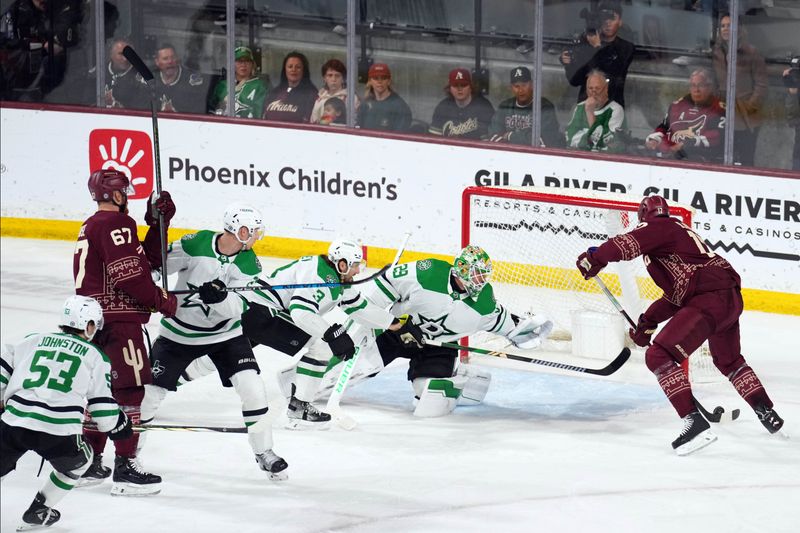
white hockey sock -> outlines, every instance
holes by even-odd
[[[259,454],[273,447],[272,429],[269,421],[265,416],[268,410],[267,397],[265,386],[257,372],[251,368],[234,374],[230,379],[233,386],[240,398],[242,405],[242,411],[244,422],[248,430],[248,439],[254,453]]]

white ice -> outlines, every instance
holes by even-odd
[[[447,418],[422,420],[411,416],[412,395],[403,365],[392,365],[377,377],[347,391],[342,408],[360,423],[354,431],[292,432],[275,423],[275,450],[289,461],[289,481],[272,484],[256,466],[244,434],[150,432],[143,460],[148,469],[164,476],[163,493],[149,498],[110,497],[108,484],[73,491],[57,506],[63,517],[50,531],[82,533],[157,532],[431,532],[448,531],[646,532],[800,532],[800,345],[800,318],[747,311],[742,320],[743,350],[787,422],[782,432],[795,438],[769,435],[728,383],[695,389],[707,407],[719,404],[743,409],[739,420],[713,428],[720,440],[703,450],[685,458],[675,456],[669,444],[683,427],[652,377],[636,359],[612,377],[591,379],[581,375],[493,369],[493,383],[484,405],[459,409]],[[63,299],[72,292],[71,263],[73,243],[2,238],[2,252],[2,339],[4,343],[30,332],[52,330]],[[185,386],[166,400],[160,412],[160,423],[240,426],[240,412],[235,392],[221,387],[215,375]],[[39,457],[28,453],[2,483],[2,533],[13,531],[44,477],[36,479]],[[276,392],[274,371],[290,359],[262,348],[258,355],[276,414],[286,405]],[[114,452],[109,443],[104,460],[109,465]],[[603,366],[603,362],[584,361],[583,366]],[[266,268],[281,263],[268,258]]]

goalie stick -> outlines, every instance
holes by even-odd
[[[697,399],[693,397],[693,401],[700,412],[709,422],[716,423],[727,422],[735,420],[740,416],[740,409],[734,409],[728,413],[722,406],[716,406],[712,412],[709,412]],[[598,286],[617,310],[626,320],[633,329],[636,329],[636,325],[630,316],[622,306],[615,296],[611,292],[599,276],[595,276],[594,279]]]
[[[487,355],[540,365],[558,369],[603,376],[607,376],[612,374],[618,370],[629,358],[631,354],[630,350],[626,347],[605,367],[598,369],[587,368],[563,363],[529,357],[511,353],[462,345],[457,343],[444,342],[433,340],[426,340],[426,344]]]
[[[126,45],[122,52],[124,56],[147,84],[151,94],[150,99],[154,150],[155,184],[157,196],[156,200],[161,196],[162,190],[159,137],[158,130],[157,110],[154,75],[131,46]],[[161,243],[160,248],[162,264],[161,273],[162,288],[168,291],[167,270],[167,232],[163,215],[160,211],[157,211]],[[151,210],[155,208],[155,202],[149,206]]]
[[[339,426],[348,431],[353,429],[357,426],[357,422],[351,417],[345,414],[340,407],[340,402],[358,358],[361,349],[365,347],[369,339],[365,336],[357,345],[353,357],[346,361],[328,399],[325,410],[331,415]],[[385,267],[373,277],[374,277],[394,267],[400,259],[411,236],[411,232],[406,232],[402,241],[391,264]]]

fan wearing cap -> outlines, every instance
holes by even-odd
[[[247,47],[241,46],[236,48],[234,52],[235,60],[235,76],[236,80],[235,93],[234,116],[241,118],[262,118],[264,101],[269,91],[262,80],[258,78],[256,66],[251,49]],[[219,115],[225,114],[228,100],[228,85],[226,79],[222,79],[217,84],[213,91],[210,103],[210,112]]]
[[[448,84],[445,88],[446,97],[436,106],[428,133],[448,137],[454,137],[466,139],[485,139],[488,135],[488,128],[494,114],[494,109],[491,103],[473,87],[471,74],[469,70],[464,68],[456,68],[451,71],[448,78]]]
[[[318,91],[315,85],[311,82],[308,58],[303,54],[293,50],[284,59],[281,71],[281,82],[270,93],[267,97],[264,106],[263,118],[269,120],[298,123],[309,123]]]
[[[391,73],[389,67],[384,63],[375,63],[369,68],[367,86],[364,99],[358,111],[357,125],[362,128],[376,130],[404,132],[410,129],[412,118],[411,110],[403,98],[393,90]]]
[[[206,79],[202,74],[191,71],[183,66],[175,48],[172,44],[164,43],[158,46],[154,59],[155,66],[160,71],[155,76],[155,93],[160,111],[171,111],[185,113],[204,113],[207,107],[208,87]],[[141,83],[146,85],[141,76],[137,76]],[[149,90],[145,87],[140,90]]]
[[[501,102],[494,116],[489,129],[490,141],[496,142],[526,145],[530,146],[532,142],[532,125],[533,95],[534,91],[530,70],[522,65],[511,69],[510,74],[511,91],[515,95]],[[541,97],[541,137],[537,145],[552,147],[558,147],[563,146],[563,140],[553,104],[547,98]]]
[[[595,68],[606,73],[609,79],[609,98],[624,107],[624,86],[628,70],[632,61],[635,47],[632,43],[618,36],[618,32],[622,25],[622,9],[619,0],[605,0],[599,4],[597,12],[587,17],[587,24],[590,19],[596,19],[598,27],[587,27],[585,38],[571,51],[563,51],[559,59],[564,66],[566,78],[573,87],[580,87],[576,101],[581,102],[587,98],[586,82],[588,73]]]

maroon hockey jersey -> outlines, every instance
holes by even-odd
[[[600,261],[609,262],[630,260],[642,255],[651,278],[664,292],[663,298],[674,306],[679,307],[695,294],[736,287],[740,287],[740,277],[728,262],[722,257],[710,251],[700,237],[690,228],[681,222],[671,217],[657,217],[649,222],[639,224],[632,232],[619,235],[605,242],[592,255]]]
[[[666,153],[670,151],[671,147],[679,143],[683,143],[684,157],[693,160],[700,160],[713,161],[722,159],[724,134],[725,112],[718,98],[713,97],[707,106],[699,106],[694,104],[690,96],[687,95],[671,104],[662,122],[649,137],[660,141],[659,150]]]
[[[84,222],[80,230],[73,259],[73,272],[77,294],[94,298],[101,304],[106,322],[126,322],[147,323],[152,309],[157,309],[165,298],[160,288],[156,286],[151,277],[151,265],[138,238],[135,221],[129,215],[115,211],[98,211]],[[158,246],[159,240],[148,238],[151,231],[157,233],[157,228],[151,228],[146,239],[149,247]],[[157,247],[148,254],[157,256],[159,252]]]

